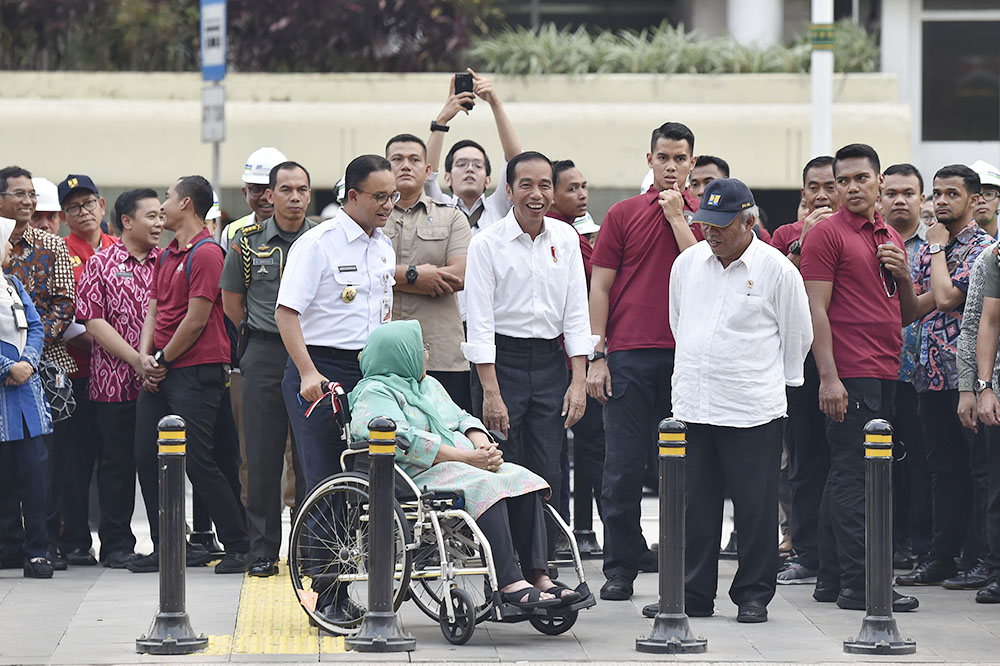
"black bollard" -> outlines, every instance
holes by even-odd
[[[856,654],[898,655],[916,653],[916,643],[912,638],[902,639],[892,612],[892,559],[893,553],[892,530],[892,466],[893,428],[885,419],[873,419],[865,427],[866,491],[866,614],[857,638],[844,641],[844,652]]]
[[[158,423],[159,505],[159,611],[154,618],[149,632],[136,640],[136,652],[164,655],[188,654],[204,648],[208,645],[208,639],[204,634],[195,636],[185,609],[185,484],[186,426],[182,417],[171,415],[162,418]]]
[[[400,620],[392,605],[392,598],[395,564],[393,555],[394,545],[394,490],[395,424],[390,418],[376,417],[369,422],[369,532],[367,566],[368,574],[368,610],[356,635],[345,640],[349,647],[360,652],[388,652],[411,651],[415,650],[415,639],[404,634]]]
[[[692,635],[684,606],[685,488],[686,426],[683,422],[668,418],[659,423],[659,485],[660,517],[659,552],[659,613],[655,616],[653,629],[648,637],[636,639],[636,651],[650,653],[704,653],[707,649],[707,639]]]

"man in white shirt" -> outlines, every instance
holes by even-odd
[[[679,256],[671,271],[669,316],[677,347],[673,375],[673,416],[687,423],[686,610],[690,616],[711,616],[716,594],[724,491],[728,486],[735,505],[735,526],[739,536],[739,566],[729,593],[739,608],[738,622],[766,622],[768,604],[775,591],[775,564],[774,542],[777,531],[778,478],[782,446],[782,423],[786,413],[786,387],[803,384],[803,365],[812,341],[812,326],[804,284],[798,270],[778,251],[756,237],[753,231],[758,212],[750,189],[738,179],[714,179],[706,188],[694,221],[701,223],[705,239]]]
[[[473,407],[488,428],[499,430],[509,437],[502,445],[505,460],[522,464],[543,477],[551,487],[550,501],[558,502],[561,482],[560,455],[565,430],[581,419],[585,408],[586,357],[593,351],[585,277],[578,233],[561,221],[544,217],[553,200],[553,172],[550,160],[538,152],[525,152],[513,158],[507,166],[507,191],[514,203],[511,213],[474,237],[469,247],[466,274],[468,325],[467,342],[461,345],[466,358],[476,366],[473,375]],[[561,335],[573,369],[568,390],[565,357],[559,341]]]

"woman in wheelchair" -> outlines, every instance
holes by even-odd
[[[396,421],[396,436],[409,442],[409,450],[397,449],[396,462],[422,490],[463,494],[466,509],[474,518],[492,546],[498,582],[504,603],[527,609],[566,605],[580,599],[580,593],[550,579],[547,573],[546,536],[541,494],[548,491],[548,484],[539,476],[521,466],[503,461],[501,452],[481,422],[458,407],[437,380],[425,374],[427,356],[418,321],[396,321],[380,326],[370,336],[359,358],[363,377],[349,396],[353,438],[366,439],[369,419],[384,415]]]

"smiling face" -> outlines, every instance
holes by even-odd
[[[475,199],[484,193],[489,184],[490,180],[486,173],[485,155],[479,150],[472,146],[466,146],[454,152],[451,172],[445,173],[445,181],[455,194],[464,199]]]
[[[557,185],[555,189],[552,208],[567,218],[571,221],[578,217],[582,216],[586,213],[589,200],[589,195],[587,183],[579,169],[572,167],[562,171],[559,176]]]
[[[0,216],[15,220],[18,228],[30,222],[35,210],[37,194],[30,178],[25,176],[7,178],[6,190],[0,197]]]
[[[160,202],[154,198],[140,199],[136,204],[136,208],[132,216],[123,215],[121,222],[123,230],[123,236],[140,247],[147,250],[156,247],[159,243],[163,225]]]
[[[675,140],[660,137],[657,141],[652,152],[646,155],[648,166],[653,170],[654,184],[657,190],[661,191],[676,188],[682,190],[686,187],[688,174],[691,170],[693,162],[691,147],[686,140]]]
[[[515,217],[522,225],[533,226],[541,224],[553,201],[553,172],[550,164],[539,159],[531,159],[518,163],[515,167],[513,182],[507,184],[508,195],[513,202]]]
[[[258,220],[263,220],[272,216],[274,211],[272,202],[263,194],[267,191],[267,184],[249,183],[245,183],[242,192],[248,206],[256,215]]]
[[[836,162],[836,182],[838,195],[841,206],[846,207],[849,212],[870,219],[874,212],[883,180],[881,174],[877,173],[872,163],[866,157],[849,157]]]

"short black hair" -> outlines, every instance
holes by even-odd
[[[920,171],[913,165],[909,163],[902,163],[892,165],[885,170],[883,174],[885,176],[895,175],[906,176],[914,176],[917,178],[919,186],[919,192],[923,194],[924,186],[924,182]]]
[[[553,171],[553,185],[554,183],[554,171],[552,163],[546,156],[539,152],[535,151],[526,151],[517,155],[508,162],[506,172],[507,183],[513,186],[515,179],[517,165],[524,162],[533,161],[541,161],[546,163]]]
[[[289,170],[300,169],[305,173],[307,180],[307,184],[311,186],[311,178],[307,169],[300,164],[294,161],[285,161],[276,165],[270,170],[269,174],[268,189],[274,190],[276,186],[278,173],[283,170]]]
[[[404,133],[392,137],[387,142],[385,146],[385,151],[388,156],[389,146],[395,143],[403,143],[410,142],[419,144],[422,148],[426,158],[427,150],[425,142],[414,134]]]
[[[0,192],[6,192],[8,179],[24,177],[32,178],[32,174],[28,171],[18,166],[8,166],[0,170]]]
[[[724,159],[710,155],[702,155],[697,157],[695,162],[694,167],[701,167],[711,165],[715,165],[723,175],[723,177],[728,178],[730,177],[730,168],[728,164]]]
[[[212,187],[208,180],[199,175],[181,177],[174,188],[180,198],[190,198],[196,215],[203,221],[214,203],[214,195]]]
[[[380,171],[392,171],[391,166],[386,158],[379,155],[367,154],[354,158],[348,165],[345,171],[344,181],[345,185],[345,194],[352,189],[358,191],[362,184],[373,172]]]
[[[552,162],[553,174],[553,184],[554,186],[558,185],[559,176],[562,172],[572,168],[576,168],[575,163],[571,160],[557,160]]]
[[[689,149],[693,153],[694,149],[695,139],[693,132],[684,124],[676,122],[667,122],[653,130],[651,137],[651,152],[655,150],[656,144],[659,139],[663,139],[681,141],[687,141],[689,145]]]
[[[807,182],[808,172],[813,169],[818,168],[833,167],[834,157],[828,155],[824,155],[813,158],[807,162],[802,171],[802,178],[803,186],[805,186]]]
[[[963,164],[953,164],[941,168],[935,173],[934,180],[957,177],[963,179],[963,184],[968,194],[978,194],[981,190],[981,180],[977,172]]]
[[[150,198],[158,200],[158,196],[155,190],[148,188],[136,188],[122,193],[116,200],[114,204],[114,214],[111,221],[113,227],[118,231],[119,235],[123,232],[123,225],[121,220],[123,216],[133,217],[137,208],[139,201]]]
[[[480,151],[483,155],[487,177],[491,176],[491,164],[484,148],[478,143],[472,140],[466,140],[459,141],[452,146],[445,158],[445,171],[450,173],[453,167],[454,157],[455,153],[465,147],[471,147]]]
[[[853,144],[849,144],[839,149],[836,153],[833,165],[834,174],[836,177],[837,162],[847,159],[858,158],[863,158],[868,160],[874,171],[877,175],[881,171],[879,158],[877,152],[868,144],[857,143]]]

